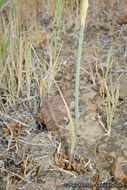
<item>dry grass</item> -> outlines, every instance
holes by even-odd
[[[40,81],[40,77],[43,72],[43,82],[41,77],[41,83],[44,84],[45,88],[49,90],[51,86],[51,83],[47,87],[46,82],[50,80],[47,76],[45,67],[47,67],[53,76],[56,74],[52,70],[54,63],[54,49],[53,44],[55,40],[55,32],[56,28],[55,23],[57,23],[57,3],[53,1],[51,5],[50,1],[45,2],[39,1],[26,1],[22,0],[17,3],[13,1],[8,2],[2,7],[1,12],[1,46],[0,45],[1,50],[0,52],[2,57],[1,64],[1,70],[0,72],[1,76],[0,81],[1,79],[1,86],[5,88],[13,98],[13,103],[16,104],[16,97],[26,97],[30,103],[30,96],[34,94],[29,93],[33,90],[29,88],[36,85],[36,87],[37,93],[43,94],[39,88],[43,88],[41,84],[39,85]],[[45,22],[49,23],[52,15],[53,18],[54,26],[53,26],[55,30],[51,32],[51,29],[47,30],[43,25]],[[69,12],[64,8],[71,7],[73,10],[73,1],[70,7],[67,2],[63,2],[62,16],[67,14]],[[58,45],[56,58],[58,62],[60,50],[61,47]],[[39,25],[39,19],[42,15],[42,27]],[[41,55],[37,53],[38,48],[42,49]],[[46,21],[45,15],[48,15],[49,20]],[[47,64],[46,57],[48,57],[49,61]],[[70,9],[69,14],[70,15],[72,10]],[[52,4],[53,6],[51,10]],[[47,78],[45,81],[45,77]]]
[[[31,161],[30,156],[26,154],[29,146],[34,146],[21,138],[22,134],[29,136],[35,124],[35,120],[33,116],[36,116],[37,110],[39,106],[38,101],[40,98],[40,105],[42,105],[42,100],[45,93],[50,91],[55,76],[60,65],[60,54],[62,46],[59,42],[61,36],[57,36],[58,38],[56,48],[54,46],[59,25],[58,11],[57,8],[57,1],[48,1],[34,0],[30,1],[26,0],[16,1],[10,0],[12,1],[7,1],[1,6],[0,13],[0,58],[1,56],[0,65],[0,106],[1,106],[0,113],[0,125],[4,128],[1,134],[3,140],[6,145],[4,148],[1,144],[1,157],[4,156],[8,165],[7,153],[10,157],[10,161],[12,161],[11,150],[14,154],[13,170],[8,167],[5,171],[5,166],[3,162],[0,163],[2,168],[1,173],[5,172],[3,178],[7,178],[4,188],[11,187],[10,183],[14,183],[18,180],[24,184],[24,182],[29,183],[30,178],[37,174],[40,164],[34,160]],[[61,14],[65,17],[70,16],[75,10],[78,5],[73,2],[63,1]],[[22,160],[16,165],[20,168],[21,172],[17,173],[15,167],[17,162],[16,153]],[[43,148],[43,143],[39,145]],[[38,144],[33,145],[38,147]],[[27,144],[23,149],[25,143]],[[19,188],[18,184],[16,188]]]

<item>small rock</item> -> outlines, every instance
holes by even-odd
[[[114,180],[118,183],[124,183],[126,181],[127,177],[127,169],[126,162],[125,158],[121,156],[122,157],[117,157],[113,163],[112,167],[111,168],[111,174],[114,178]]]
[[[71,77],[70,73],[69,75],[65,75],[64,79],[68,81],[70,81],[72,77]]]
[[[57,73],[57,74],[55,78],[55,80],[61,80],[62,76],[63,78],[63,74],[64,73],[61,72]]]
[[[52,131],[58,131],[59,127],[63,127],[62,126],[67,124],[68,120],[68,117],[66,109],[62,99],[61,95],[55,95],[54,97],[43,101],[42,107],[41,107],[37,116],[37,121],[42,124],[45,125],[47,130]],[[68,106],[70,105],[71,101],[73,101],[74,95],[73,97],[73,92],[71,90],[63,93],[64,98]]]
[[[92,144],[95,143],[96,140],[104,134],[104,133],[103,129],[99,126],[98,122],[93,120],[91,116],[91,113],[89,116],[89,119],[84,122],[83,120],[79,122],[79,131],[78,133],[81,138],[83,137],[87,142],[88,144]]]

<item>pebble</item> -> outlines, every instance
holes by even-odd
[[[123,157],[117,157],[112,165],[111,170],[111,174],[114,178],[114,180],[118,183],[124,183],[124,180],[127,179],[127,172],[126,163],[126,159]]]
[[[71,79],[71,75],[69,75],[71,74],[67,75],[63,78],[66,80],[70,81]]]

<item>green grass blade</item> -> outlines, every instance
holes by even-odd
[[[0,10],[3,5],[4,1],[4,0],[0,0]]]
[[[80,30],[80,34],[78,52],[77,62],[76,69],[76,76],[75,91],[75,111],[76,125],[76,132],[77,134],[79,123],[79,109],[78,105],[79,97],[79,85],[80,71],[80,63],[81,59],[82,47],[83,39],[84,27],[82,26]]]
[[[112,48],[111,48],[108,54],[106,62],[106,68],[105,81],[107,80],[108,75],[110,67],[111,56],[111,52]]]

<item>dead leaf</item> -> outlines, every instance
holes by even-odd
[[[36,182],[39,184],[47,182],[46,181],[46,179],[44,178],[40,179]]]
[[[77,172],[79,174],[83,174],[87,172],[88,172],[88,168],[85,167],[86,163],[86,159],[83,157],[82,157],[78,160],[79,161],[75,160],[71,162],[70,161],[70,156],[68,155],[64,152],[61,156],[60,158],[57,154],[56,152],[53,156],[56,166],[59,167],[63,168],[63,169]]]

